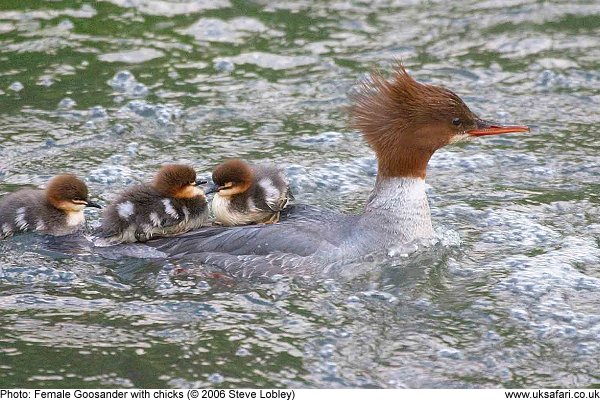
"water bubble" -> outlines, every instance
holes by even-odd
[[[505,111],[497,111],[496,114],[496,121],[502,123],[507,123],[508,117],[509,117],[509,113]]]
[[[460,359],[461,357],[461,353],[459,350],[450,348],[445,348],[447,349],[442,349],[438,350],[437,355],[440,357],[454,359]]]
[[[54,84],[53,78],[51,76],[47,75],[43,75],[39,77],[36,83],[38,85],[48,87]]]
[[[320,353],[320,355],[325,358],[329,358],[333,356],[335,351],[335,346],[332,344],[326,344],[321,348]]]
[[[500,341],[501,339],[500,335],[494,331],[490,330],[486,332],[484,336],[485,339],[491,341]]]
[[[157,121],[157,123],[164,126],[164,125],[168,125],[171,122],[170,119],[162,117],[158,117],[156,121]]]
[[[141,116],[149,117],[155,115],[155,106],[149,104],[145,101],[141,100],[134,100],[127,103],[127,107],[137,114]]]
[[[340,338],[347,338],[351,336],[352,334],[348,330],[342,329],[338,329],[335,333],[336,336]]]
[[[274,283],[284,280],[286,277],[285,275],[281,274],[275,274],[269,277],[270,281]]]
[[[157,120],[161,125],[165,125],[172,121],[172,114],[169,109],[161,108],[157,107],[157,113],[156,111],[157,116]]]
[[[126,132],[126,127],[121,124],[115,124],[111,129],[114,134],[120,135]]]
[[[483,362],[487,368],[491,369],[495,369],[496,368],[498,364],[496,359],[494,357],[488,356],[483,359]]]
[[[66,97],[59,101],[58,106],[59,109],[68,110],[73,108],[77,103],[72,99],[68,97]]]
[[[381,300],[385,301],[389,303],[393,303],[397,301],[398,299],[390,293],[373,290],[374,291],[368,291],[363,293],[365,296],[374,299]]]
[[[235,68],[234,64],[229,60],[225,59],[219,59],[214,62],[214,67],[217,71],[224,72],[230,72],[234,70]]]
[[[526,311],[521,309],[512,309],[510,313],[512,317],[518,320],[525,321],[529,320],[528,319],[528,315]]]
[[[104,118],[107,116],[107,112],[105,108],[101,106],[95,106],[90,109],[90,117],[93,118]]]
[[[220,374],[218,373],[214,373],[210,375],[207,378],[209,382],[213,384],[219,384],[223,382],[224,381],[224,377]]]
[[[24,86],[21,82],[17,81],[15,81],[7,88],[15,92],[18,92],[22,90],[24,87]]]
[[[325,373],[331,376],[336,376],[338,371],[337,364],[334,362],[325,362],[323,366]]]
[[[293,145],[301,147],[314,147],[333,148],[343,143],[345,135],[343,133],[334,131],[326,131],[316,135],[312,134],[306,135],[292,141]]]
[[[509,369],[505,368],[502,368],[500,372],[500,376],[504,381],[508,381],[513,379],[512,374]]]
[[[576,335],[577,333],[577,328],[573,326],[565,326],[563,329],[565,336],[571,337]]]
[[[236,356],[243,357],[250,356],[251,354],[249,350],[245,348],[241,347],[235,352]]]
[[[137,155],[139,144],[135,142],[129,143],[126,149],[127,153],[129,156],[133,156]]]
[[[583,355],[592,354],[593,352],[589,345],[585,343],[578,343],[576,348],[576,352],[581,355]]]
[[[148,89],[145,85],[141,83],[138,83],[134,85],[132,91],[131,91],[134,96],[142,97],[148,94]]]
[[[67,19],[60,21],[60,23],[58,24],[58,28],[62,30],[70,30],[74,28],[74,26],[73,22],[68,19]]]
[[[244,64],[253,64],[261,68],[267,68],[275,70],[283,70],[314,64],[317,60],[317,58],[310,56],[291,56],[261,52],[251,52],[249,53],[245,53],[232,57],[229,61],[239,65]]]
[[[270,332],[266,329],[261,327],[257,327],[259,328],[256,328],[255,333],[257,337],[261,337],[264,338],[269,337],[271,336],[271,332]]]
[[[109,85],[116,89],[121,89],[125,88],[125,84],[136,79],[135,78],[134,76],[130,71],[124,70],[125,71],[120,71],[115,74],[111,81],[109,81]]]
[[[107,82],[114,90],[122,93],[126,96],[131,97],[145,97],[148,93],[148,88],[142,83],[138,82],[133,74],[130,71],[124,70],[118,72]]]
[[[562,74],[555,72],[551,70],[544,70],[539,76],[535,82],[537,86],[543,89],[551,89],[556,87],[560,87],[567,88],[571,86],[569,79]]]

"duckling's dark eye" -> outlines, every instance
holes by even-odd
[[[452,120],[452,124],[456,126],[462,125],[461,124],[462,122],[460,118],[455,118]]]

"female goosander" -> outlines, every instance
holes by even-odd
[[[221,164],[214,170],[212,175],[213,185],[207,189],[206,194],[216,192],[212,202],[212,209],[215,216],[215,222],[222,225],[229,226],[243,225],[259,223],[273,223],[279,220],[280,213],[293,198],[287,182],[281,171],[274,167],[268,166],[251,166],[242,160],[234,159]]]
[[[177,164],[169,164],[161,167],[151,184],[145,184],[132,187],[126,190],[105,210],[101,226],[98,234],[110,242],[145,242],[154,235],[164,235],[182,233],[202,226],[208,220],[208,212],[206,199],[203,190],[196,186],[207,182],[196,179],[196,173],[191,166]]]
[[[86,207],[100,208],[100,206],[88,200],[88,189],[85,183],[74,175],[65,174],[56,176],[50,180],[45,190],[25,189],[8,195],[0,201],[0,239],[4,239],[18,232],[33,231],[56,236],[68,235],[77,231],[82,225],[85,219],[83,211]]]
[[[378,172],[375,186],[362,213],[358,215],[346,215],[310,207],[297,206],[288,208],[284,221],[277,224],[236,227],[209,227],[181,236],[147,243],[172,257],[190,257],[205,264],[217,265],[229,272],[244,276],[301,271],[305,273],[311,269],[322,270],[324,265],[349,261],[419,239],[432,238],[433,232],[429,207],[425,189],[426,166],[434,152],[444,146],[457,141],[480,136],[529,131],[528,126],[504,126],[484,121],[476,116],[455,93],[445,88],[416,82],[401,65],[397,65],[390,81],[378,74],[372,74],[352,97],[353,103],[350,109],[354,126],[361,131],[365,140],[375,151],[378,162]]]

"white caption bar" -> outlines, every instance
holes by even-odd
[[[24,399],[33,400],[113,399],[134,400],[146,399],[157,400],[188,400],[251,399],[284,400],[329,400],[336,399],[351,400],[358,399],[363,400],[366,395],[369,400],[430,399],[456,400],[503,399],[596,399],[600,400],[600,389],[531,389],[515,390],[493,389],[399,389],[395,390],[333,389],[154,389],[150,390],[142,389],[64,389],[60,390],[46,389],[0,389],[0,400],[20,400]]]

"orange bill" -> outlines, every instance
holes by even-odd
[[[523,125],[503,125],[495,123],[482,120],[476,120],[477,125],[475,129],[469,130],[466,133],[472,136],[482,136],[495,135],[507,133],[530,132],[530,127]]]

